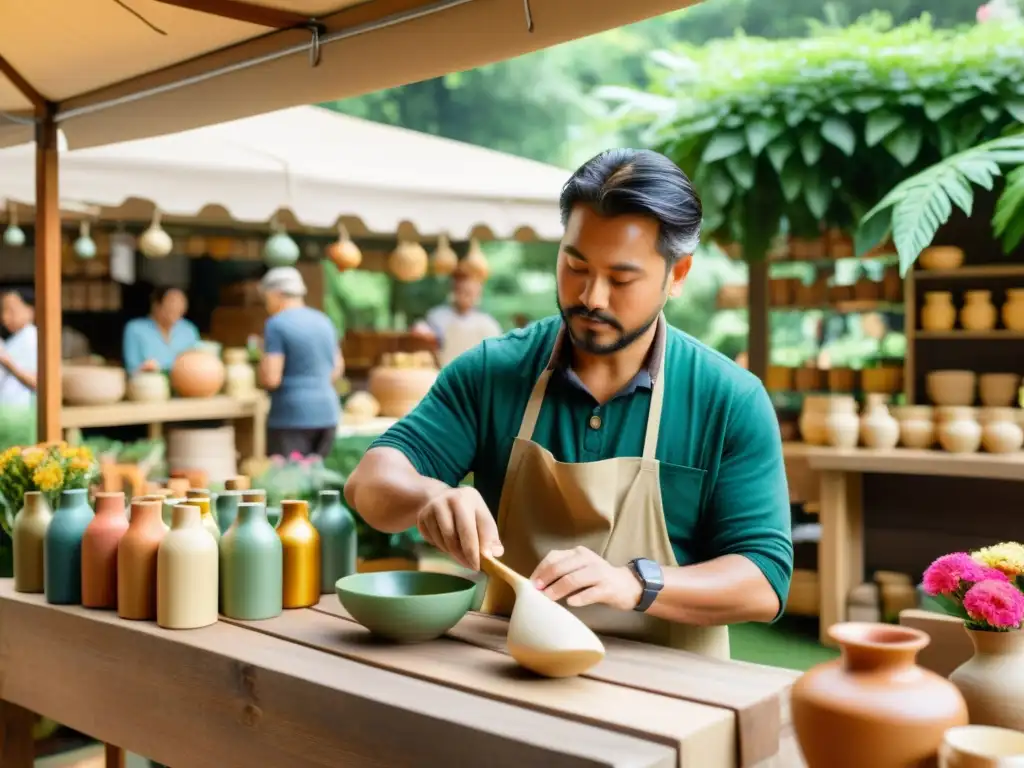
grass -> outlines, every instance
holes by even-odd
[[[741,624],[730,627],[731,654],[733,659],[803,671],[822,662],[838,657],[838,650],[821,646],[818,641],[818,622],[814,619],[784,616],[774,624]]]

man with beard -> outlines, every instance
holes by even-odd
[[[561,211],[565,229],[556,264],[559,315],[483,343],[448,365],[419,406],[376,441],[347,481],[346,498],[371,526],[394,533],[416,525],[426,540],[470,568],[479,569],[481,554],[500,557],[552,599],[562,601],[597,631],[728,658],[728,623],[774,620],[784,605],[792,572],[789,501],[778,425],[771,401],[757,378],[689,336],[666,325],[662,312],[667,299],[680,294],[698,241],[703,209],[687,177],[670,160],[654,152],[621,149],[604,152],[578,168],[562,190]],[[490,579],[483,610],[508,616],[514,597],[504,584]],[[471,471],[476,487],[457,485]]]

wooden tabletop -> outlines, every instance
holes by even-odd
[[[899,448],[888,450],[874,450],[865,448],[843,449],[824,446],[814,446],[797,442],[785,442],[783,446],[785,458],[805,458],[812,470],[888,474],[923,475],[1024,481],[1024,451],[1000,455],[983,453],[955,454],[940,450],[918,450]]]
[[[505,621],[472,613],[445,638],[424,644],[401,646],[376,642],[328,595],[315,608],[289,611],[274,619],[248,623],[228,621],[193,631],[167,631],[147,622],[122,621],[112,612],[48,605],[41,595],[15,593],[11,580],[0,580],[0,697],[5,703],[0,742],[0,764],[14,768],[32,765],[17,760],[13,713],[22,707],[162,763],[183,768],[219,768],[224,765],[274,766],[429,766],[458,765],[641,768],[733,768],[740,766],[802,767],[789,724],[788,695],[794,672],[738,662],[724,662],[626,641],[607,640],[607,658],[584,677],[565,680],[541,680],[522,671],[504,651]]]

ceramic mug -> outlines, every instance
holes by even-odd
[[[976,725],[953,727],[946,731],[939,753],[939,768],[1024,768],[1024,732],[999,727]]]

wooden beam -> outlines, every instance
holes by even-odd
[[[757,260],[748,263],[748,369],[764,382],[765,381],[770,358],[770,318],[768,305],[769,267],[766,255]]]
[[[0,74],[3,74],[14,86],[32,105],[34,109],[38,112],[46,108],[47,101],[18,71],[18,70],[0,54]]]
[[[303,26],[311,22],[310,18],[302,14],[271,7],[253,4],[239,0],[157,0],[163,3],[181,8],[274,29],[285,29]]]
[[[46,105],[37,116],[36,135],[35,293],[36,297],[36,323],[38,331],[37,406],[37,438],[41,441],[56,441],[61,439],[60,419],[62,398],[61,367],[61,333],[62,319],[61,296],[61,231],[58,198],[58,134],[52,105]]]

